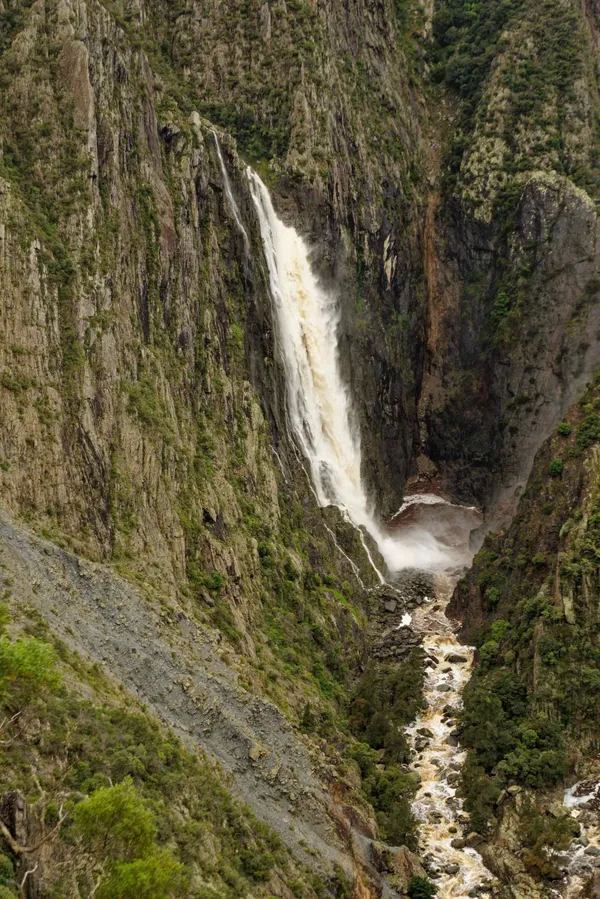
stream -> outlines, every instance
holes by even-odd
[[[422,637],[427,669],[424,688],[425,709],[407,732],[415,754],[411,767],[422,779],[412,808],[420,824],[420,851],[436,884],[440,899],[460,899],[471,896],[488,896],[491,876],[476,850],[463,845],[462,832],[468,818],[456,789],[465,754],[458,745],[456,714],[462,703],[462,691],[470,677],[474,648],[460,644],[451,621],[446,617],[445,610],[462,571],[471,561],[470,534],[479,525],[482,517],[476,509],[454,505],[433,494],[409,496],[395,517],[397,538],[411,541],[425,530],[438,541],[455,564],[439,571],[435,579],[435,596],[412,612],[411,628]]]
[[[483,519],[476,509],[456,505],[433,493],[412,493],[389,523],[380,520],[363,483],[360,433],[350,393],[341,376],[338,351],[339,297],[323,288],[311,266],[310,250],[300,235],[277,216],[269,190],[254,170],[246,168],[246,178],[260,230],[270,285],[275,342],[286,380],[285,403],[289,437],[306,462],[314,496],[320,506],[336,505],[359,533],[368,560],[380,581],[401,597],[403,591],[393,582],[406,569],[434,575],[434,595],[410,611],[404,607],[397,629],[409,628],[420,637],[426,654],[425,709],[407,732],[415,754],[411,766],[421,779],[413,809],[420,823],[420,850],[430,875],[436,882],[438,899],[489,898],[494,882],[476,849],[478,838],[465,832],[468,822],[457,788],[465,753],[459,746],[456,717],[473,664],[474,649],[460,644],[453,624],[444,614],[457,581],[472,561],[471,537]],[[591,881],[595,896],[600,894],[600,775],[569,788],[558,804],[561,814],[570,815],[581,824],[581,834],[561,853],[553,853],[560,879],[550,894],[560,899],[578,899]],[[248,255],[250,242],[230,180],[217,133],[211,131],[223,177],[226,200]],[[336,546],[345,556],[362,585],[358,566],[343,552],[330,532]],[[369,545],[375,544],[386,570],[380,568]]]

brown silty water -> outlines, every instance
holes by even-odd
[[[457,791],[457,780],[466,755],[458,745],[455,712],[461,708],[463,690],[472,670],[474,649],[459,643],[455,626],[446,616],[445,611],[461,573],[472,560],[473,552],[470,546],[470,535],[481,524],[482,516],[476,509],[454,505],[432,494],[409,497],[394,518],[393,530],[398,539],[408,543],[434,540],[445,552],[448,564],[435,574],[435,595],[412,614],[411,627],[423,637],[423,647],[427,655],[427,670],[424,689],[425,708],[408,732],[415,754],[411,767],[422,779],[412,810],[420,822],[420,848],[437,886],[439,899],[461,899],[475,895],[488,896],[493,879],[475,848],[457,848],[451,844],[458,840],[468,819]]]

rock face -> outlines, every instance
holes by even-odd
[[[462,99],[462,108],[451,118],[442,108],[440,117],[454,132],[441,166],[441,189],[431,193],[424,234],[424,254],[429,298],[428,355],[419,408],[426,455],[437,464],[451,493],[487,506],[489,528],[509,522],[539,446],[582,391],[598,363],[598,267],[596,199],[598,178],[593,119],[600,105],[594,70],[597,63],[597,20],[591,11],[569,0],[561,5],[523,1],[501,11],[485,1],[467,22],[458,4],[450,2],[439,8],[434,23],[433,61]]]
[[[244,167],[251,163],[269,185],[279,214],[308,238],[319,275],[339,300],[339,354],[361,434],[365,480],[384,518],[398,510],[408,480],[486,507],[486,530],[511,518],[537,449],[582,391],[600,360],[597,131],[597,10],[593,2],[482,2],[466,16],[457,0],[422,8],[396,0],[134,0],[13,0],[0,9],[0,304],[0,497],[5,545],[11,544],[15,518],[82,560],[113,567],[137,588],[129,622],[146,596],[155,624],[161,612],[180,630],[194,671],[180,670],[168,698],[121,657],[134,637],[124,634],[111,644],[110,626],[123,620],[102,594],[80,633],[75,619],[61,635],[95,658],[106,650],[107,663],[165,717],[175,707],[179,728],[236,772],[243,797],[257,777],[266,782],[254,810],[280,828],[283,813],[305,823],[287,843],[301,855],[301,831],[333,871],[338,864],[362,899],[387,891],[379,875],[396,875],[399,890],[420,867],[408,851],[372,850],[384,867],[373,874],[369,853],[352,845],[374,831],[366,811],[328,788],[344,776],[320,755],[316,774],[291,723],[321,723],[319,738],[337,748],[349,739],[335,716],[347,714],[348,690],[366,655],[389,664],[401,659],[420,641],[402,619],[433,592],[430,579],[414,571],[379,592],[360,537],[335,509],[318,510],[287,428],[282,367],[278,357],[266,266]],[[553,618],[592,637],[592,607],[599,589],[588,546],[595,538],[596,394],[572,415],[573,437],[555,435],[537,458],[543,489],[533,480],[511,531],[493,544],[507,565],[496,583],[483,556],[454,600],[474,637],[500,615],[512,616],[518,588],[548,613],[509,663],[532,691],[565,675],[560,665],[544,682]],[[46,618],[69,604],[57,584],[50,607],[42,554],[29,602]],[[293,779],[278,793],[286,753],[296,758],[313,798]],[[199,728],[193,716],[204,700],[227,736]],[[170,649],[157,638],[156,659],[171,674]],[[194,653],[206,638],[217,675]],[[598,686],[591,652],[586,694]],[[217,711],[225,693],[231,704],[226,722]],[[287,887],[269,883],[270,893],[287,897]],[[226,186],[216,139],[231,183]],[[94,578],[81,561],[81,579]],[[593,703],[580,708],[585,723]]]

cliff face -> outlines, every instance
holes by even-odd
[[[202,53],[189,66],[180,47],[182,15],[188,38],[208,23],[222,36],[225,5],[213,9],[42,2],[3,9],[0,75],[4,100],[0,126],[2,334],[0,338],[0,472],[7,555],[4,599],[16,610],[15,630],[31,626],[18,613],[26,606],[51,623],[52,633],[103,664],[193,747],[203,745],[235,773],[232,802],[251,801],[255,813],[278,830],[286,846],[324,878],[309,882],[294,865],[282,876],[234,864],[244,882],[214,874],[199,890],[241,891],[254,876],[253,896],[307,894],[375,896],[386,874],[402,884],[419,863],[371,849],[377,830],[354,763],[347,760],[347,692],[361,664],[367,639],[366,612],[378,600],[365,589],[377,582],[357,534],[332,511],[318,511],[301,465],[286,436],[281,368],[275,354],[266,268],[243,166],[225,124],[238,136],[238,145],[267,178],[278,180],[278,206],[290,219],[317,223],[312,232],[323,277],[345,292],[346,372],[352,372],[364,417],[382,424],[364,438],[374,458],[371,480],[381,484],[387,458],[394,472],[390,495],[400,490],[410,463],[415,387],[401,351],[423,326],[416,292],[398,288],[414,260],[415,231],[401,237],[410,250],[400,263],[399,209],[409,221],[418,200],[408,177],[408,154],[394,136],[395,174],[383,200],[374,186],[385,165],[373,160],[374,131],[360,151],[364,172],[353,159],[352,128],[343,109],[332,116],[324,140],[339,163],[320,178],[309,157],[296,167],[303,104],[294,99],[295,138],[260,152],[209,103],[225,103],[216,87],[203,89]],[[398,37],[391,9],[365,10],[345,35],[345,15],[334,3],[320,38],[325,114],[340,92],[328,79],[342,77],[333,37],[389,45],[384,93],[410,132],[404,73],[392,66]],[[226,165],[249,239],[247,246],[231,214],[212,128],[219,130]],[[370,324],[368,310],[382,280],[398,311],[397,342],[383,328],[394,310],[383,305]],[[37,881],[48,890],[62,863],[53,843]],[[89,594],[70,573],[78,557],[94,561]],[[34,755],[26,778],[6,780],[29,794],[45,761]],[[60,556],[11,524],[12,516],[69,552]],[[315,17],[304,2],[281,10],[291,27]],[[373,121],[383,135],[394,114],[383,102]],[[226,850],[209,836],[208,859],[226,866]],[[204,34],[206,56],[216,67],[223,50]],[[361,116],[372,110],[363,80],[356,88]],[[288,87],[293,83],[277,46],[277,78]],[[209,862],[187,859],[195,878],[206,878]],[[250,59],[251,31],[243,29],[243,61]],[[53,771],[48,795],[58,798],[60,773]],[[306,816],[307,828],[290,827],[288,816]],[[136,587],[133,593],[112,579],[115,571]],[[46,727],[38,709],[27,726]],[[278,750],[272,740],[280,727],[286,735]],[[345,60],[358,80],[362,63]],[[345,156],[333,152],[344,132]],[[81,764],[96,766],[83,746]],[[184,855],[184,837],[176,836],[177,852]],[[160,635],[174,628],[159,653]],[[297,724],[314,734],[311,740],[298,733]],[[181,814],[195,828],[187,806]],[[72,617],[66,606],[77,595]]]
[[[596,120],[599,103],[596,76],[597,23],[593,10],[576,3],[484,3],[475,15],[466,17],[461,3],[450,2],[439,7],[435,20],[434,78],[443,78],[460,105],[441,126],[454,129],[441,170],[441,197],[434,195],[427,222],[425,242],[430,302],[427,370],[420,405],[426,453],[441,467],[450,490],[467,499],[485,503],[496,526],[510,519],[540,442],[580,394],[598,363],[597,320],[598,263],[596,198],[598,186]]]
[[[260,3],[235,0],[231,3],[192,2],[160,22],[172,46],[173,61],[206,115],[234,134],[240,149],[275,188],[275,199],[280,213],[308,236],[321,277],[340,296],[342,316],[341,351],[344,370],[361,422],[366,459],[365,476],[387,511],[396,511],[413,456],[416,433],[415,406],[423,364],[424,295],[420,243],[420,220],[425,188],[421,128],[425,108],[416,84],[423,67],[412,37],[423,28],[423,15],[417,5],[387,2]]]

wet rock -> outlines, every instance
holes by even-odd
[[[600,848],[593,846],[588,845],[584,851],[586,856],[600,857]]]
[[[466,656],[455,653],[451,653],[447,655],[445,660],[451,664],[462,664],[468,662],[468,658]]]
[[[393,599],[386,601],[384,605],[384,609],[388,612],[391,613],[395,612],[398,605],[397,601]]]
[[[422,736],[425,737],[432,739],[434,736],[434,734],[429,728],[423,727],[417,729],[417,733]]]
[[[522,792],[522,788],[520,786],[516,785],[512,785],[507,788],[507,793],[511,795],[516,795]]]
[[[473,831],[467,835],[464,842],[465,846],[469,848],[474,848],[480,845],[484,842],[484,838],[478,833]]]
[[[447,865],[442,868],[443,872],[447,874],[452,876],[457,874],[460,870],[460,866],[456,863],[452,863]]]
[[[589,840],[586,836],[582,834],[582,835],[578,837],[574,840],[574,844],[577,845],[581,846],[586,847],[589,845]]]
[[[444,683],[440,684],[436,687],[437,692],[450,692],[453,690],[452,689],[451,685]]]
[[[405,847],[393,847],[395,848],[384,847],[382,850],[382,855],[385,866],[385,870],[394,875],[398,878],[398,885],[405,893],[412,878],[416,876],[422,877],[426,876],[426,872],[417,856]]]
[[[451,844],[450,844],[452,848],[460,850],[464,849],[466,845],[465,839],[459,837],[452,839]]]

